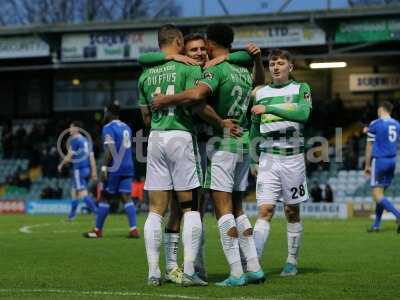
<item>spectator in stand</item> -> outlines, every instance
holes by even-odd
[[[139,180],[135,180],[132,184],[132,193],[131,191],[132,198],[136,205],[138,205],[140,208],[144,201],[144,178],[142,177],[141,176]]]
[[[7,121],[2,132],[3,153],[5,159],[8,159],[12,157],[13,153],[13,146],[12,139],[13,141],[12,127],[12,123],[10,119],[9,121]]]
[[[324,202],[332,203],[333,201],[333,192],[329,184],[327,184],[325,185],[324,196]]]
[[[310,191],[310,194],[312,198],[313,202],[321,202],[322,200],[322,190],[319,185],[317,181],[314,181]]]
[[[62,195],[62,191],[61,188],[57,187],[56,189],[49,186],[46,186],[42,191],[40,197],[42,199],[61,199]]]

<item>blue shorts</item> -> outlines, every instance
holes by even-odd
[[[104,183],[104,190],[110,194],[122,193],[126,193],[131,194],[131,187],[133,179],[133,175],[114,175],[110,173],[107,179]]]
[[[390,158],[384,157],[386,158],[373,158],[371,165],[371,187],[382,187],[386,188],[390,185],[393,179],[395,170],[396,162],[396,157],[388,157]]]
[[[87,189],[90,175],[90,168],[83,168],[81,169],[73,169],[72,180],[72,184],[75,191],[81,191]]]

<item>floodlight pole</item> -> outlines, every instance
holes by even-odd
[[[223,10],[225,14],[226,15],[230,15],[230,14],[226,6],[223,1],[224,0],[218,0],[218,2]]]
[[[285,8],[289,5],[292,0],[285,0],[281,7],[278,9],[277,13],[282,13],[280,12],[284,11]]]

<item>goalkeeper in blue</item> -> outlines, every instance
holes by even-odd
[[[396,217],[397,223],[397,233],[400,233],[400,212],[384,194],[385,189],[389,187],[393,179],[395,170],[396,162],[397,144],[400,131],[400,123],[391,117],[391,113],[393,106],[390,102],[384,101],[378,106],[378,114],[379,118],[371,122],[368,127],[367,136],[366,152],[365,173],[367,176],[371,176],[371,185],[373,198],[376,203],[376,213],[375,220],[371,228],[368,229],[368,232],[379,232],[382,215],[384,210],[390,212]]]
[[[132,153],[132,132],[128,125],[119,120],[119,116],[120,108],[118,104],[112,103],[105,109],[104,124],[102,133],[102,137],[105,153],[102,167],[101,168],[101,180],[103,183],[103,188],[102,195],[96,217],[96,221],[95,228],[91,231],[83,235],[88,238],[98,238],[102,237],[103,226],[108,215],[110,206],[109,201],[113,196],[118,195],[120,199],[124,202],[124,208],[127,215],[130,229],[128,238],[138,238],[140,237],[136,224],[136,209],[131,197],[131,187],[134,174],[134,169]]]
[[[68,141],[68,152],[62,161],[58,166],[58,170],[61,174],[64,165],[71,163],[71,170],[72,174],[71,179],[72,183],[71,196],[72,198],[70,211],[68,216],[68,220],[71,221],[76,217],[77,210],[80,200],[83,200],[90,210],[95,213],[96,211],[96,205],[92,198],[88,192],[88,186],[90,178],[93,182],[97,182],[97,175],[95,158],[92,150],[92,146],[88,139],[81,134],[82,124],[80,121],[73,121],[70,125],[69,130],[70,138]]]

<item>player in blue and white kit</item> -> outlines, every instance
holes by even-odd
[[[125,211],[128,217],[130,230],[128,238],[138,238],[140,237],[136,224],[136,209],[131,197],[131,189],[134,173],[134,168],[132,154],[132,132],[128,125],[119,120],[119,114],[120,108],[118,104],[113,103],[106,108],[104,118],[105,124],[102,131],[102,139],[105,151],[104,160],[101,169],[101,180],[103,183],[103,190],[96,218],[95,228],[91,231],[84,234],[87,238],[97,238],[102,237],[102,232],[104,223],[108,215],[110,206],[108,202],[112,196],[118,194],[124,203]]]
[[[385,209],[394,214],[397,220],[397,233],[400,233],[400,213],[391,202],[384,194],[385,189],[390,186],[394,175],[396,163],[397,144],[400,134],[400,123],[390,116],[393,106],[390,102],[385,101],[380,104],[378,108],[378,114],[379,118],[371,122],[368,128],[367,135],[365,174],[371,177],[372,196],[376,204],[376,215],[374,224],[367,232],[375,232],[379,231],[382,214]]]
[[[75,121],[70,124],[69,131],[71,138],[69,139],[68,152],[62,161],[58,166],[58,171],[61,172],[65,164],[70,163],[72,164],[72,184],[71,195],[72,199],[70,212],[68,216],[68,220],[72,220],[75,218],[79,200],[83,200],[88,207],[92,212],[96,212],[96,204],[88,193],[88,189],[89,177],[93,182],[97,181],[97,175],[95,158],[92,150],[92,146],[89,142],[87,138],[83,136],[80,132],[82,125],[80,121]]]

